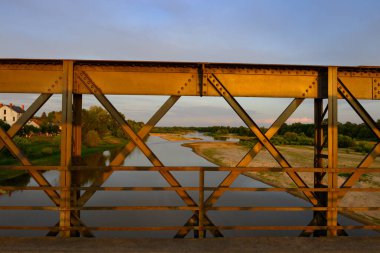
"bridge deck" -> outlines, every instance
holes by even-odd
[[[12,238],[4,237],[0,239],[0,252],[112,252],[114,253],[121,252],[223,252],[305,252],[309,253],[316,252],[364,252],[368,253],[373,252],[380,252],[380,240],[375,237],[345,237],[325,238],[275,237],[232,238],[217,238],[200,240],[190,239],[181,240],[175,239],[115,239],[105,238],[101,239],[73,238],[49,238],[45,237],[31,238]]]

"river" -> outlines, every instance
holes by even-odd
[[[191,215],[192,211],[81,211],[81,218],[87,226],[106,226],[110,227],[127,226],[183,226]],[[312,211],[267,212],[253,211],[208,211],[207,214],[214,224],[226,226],[279,226],[294,225],[303,226],[308,224],[312,218]],[[169,205],[184,206],[183,202],[174,191],[142,192],[118,191],[98,191],[85,206],[118,206]],[[215,205],[218,206],[311,206],[308,202],[283,192],[225,192]],[[147,141],[148,145],[166,166],[216,166],[208,161],[192,152],[190,148],[182,147],[182,143],[195,141],[181,141],[173,142],[165,140],[157,136],[151,136]],[[52,226],[57,223],[59,216],[57,211],[9,211],[1,210],[0,215],[0,226]],[[158,172],[135,172],[117,171],[106,182],[103,186],[138,187],[169,186]],[[44,206],[53,205],[43,191],[16,191],[9,194],[0,194],[0,205],[5,206],[19,205]],[[175,231],[95,231],[94,234],[98,237],[164,237],[169,238],[174,236]],[[224,235],[228,237],[261,235],[282,236],[297,236],[301,231],[223,231]],[[171,172],[183,186],[198,186],[198,172]],[[146,157],[136,148],[124,162],[125,166],[152,166]],[[232,186],[237,187],[272,187],[251,178],[241,175]],[[205,172],[205,186],[217,186],[228,172]],[[41,236],[47,233],[43,231],[0,230],[0,236]],[[112,152],[106,152],[92,156],[87,160],[89,164],[108,164]],[[83,174],[81,178],[82,185],[90,185],[95,178],[102,175],[98,172]],[[58,186],[59,180],[57,172],[50,171],[43,174],[52,185]],[[360,223],[339,214],[339,223],[343,225],[360,225]],[[374,231],[358,230],[346,231],[351,235],[377,235]],[[199,137],[206,141],[213,139],[198,133],[193,133],[187,137]],[[37,186],[33,179],[24,179],[22,185]],[[196,191],[188,193],[195,199],[199,199]],[[211,193],[206,191],[205,198]],[[235,138],[228,141],[237,141]]]

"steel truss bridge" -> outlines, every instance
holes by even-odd
[[[346,230],[355,229],[379,230],[380,226],[375,223],[358,226],[342,226],[337,222],[338,211],[379,211],[379,206],[356,207],[343,207],[339,205],[341,198],[351,191],[379,192],[379,188],[355,188],[354,185],[364,173],[380,172],[380,168],[368,168],[380,153],[380,130],[375,121],[360,103],[359,99],[380,100],[380,67],[303,66],[202,63],[95,61],[73,60],[37,60],[3,59],[0,63],[0,93],[40,94],[18,121],[7,131],[0,129],[0,149],[7,149],[21,162],[21,166],[1,165],[0,170],[26,170],[39,186],[35,187],[1,186],[3,190],[31,190],[43,191],[51,201],[51,206],[0,206],[0,210],[48,210],[59,213],[59,220],[50,226],[0,226],[0,229],[46,230],[49,235],[66,237],[77,236],[92,237],[94,231],[102,230],[111,231],[172,230],[176,238],[182,238],[192,231],[198,238],[203,238],[207,230],[215,237],[223,237],[223,230],[301,230],[303,236],[311,236],[319,231],[329,236],[344,235]],[[257,138],[258,142],[241,160],[235,167],[166,167],[144,142],[152,129],[182,96],[218,96],[223,98],[243,121]],[[108,166],[87,166],[77,162],[81,156],[81,111],[83,94],[91,94],[101,103],[131,140],[120,152]],[[53,94],[62,94],[62,121],[60,166],[34,166],[12,139]],[[293,168],[270,140],[305,99],[314,99],[315,139],[313,168]],[[356,168],[338,168],[338,99],[345,99],[377,138],[377,142]],[[80,213],[84,210],[185,210],[193,212],[186,223],[178,226],[132,227],[96,227],[82,222]],[[206,213],[210,211],[301,211],[310,210],[315,213],[310,223],[303,226],[228,226],[214,223]],[[288,192],[296,190],[301,191],[312,205],[308,207],[289,207],[215,206],[219,198],[227,191],[279,191]],[[183,201],[183,206],[87,206],[86,204],[97,191],[174,191]],[[107,98],[107,94],[126,95],[154,95],[171,96],[137,133],[131,127]],[[264,134],[260,128],[237,101],[236,97],[294,98]],[[103,183],[116,171],[157,171],[168,183],[169,187],[102,187]],[[249,171],[286,172],[297,188],[253,188],[231,187],[240,174]],[[282,168],[247,167],[263,147],[273,156]],[[153,166],[147,167],[122,166],[123,161],[136,147],[148,158]],[[183,187],[173,175],[172,171],[196,171],[199,175],[198,187]],[[103,172],[102,176],[86,187],[77,184],[76,172],[82,170],[98,170]],[[204,184],[205,173],[220,171],[229,173],[217,187],[210,187]],[[58,170],[60,177],[59,186],[52,186],[44,176],[43,171]],[[314,186],[308,186],[298,172],[314,172]],[[338,173],[350,173],[344,184],[338,184]],[[197,191],[200,197],[196,200],[189,195],[188,191]],[[205,199],[205,191],[212,191],[211,195]],[[327,185],[323,185],[323,178],[327,178]],[[322,166],[326,158],[328,167]],[[327,137],[323,131],[327,126]]]

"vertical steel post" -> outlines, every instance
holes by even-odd
[[[323,168],[323,156],[322,158],[323,142],[324,138],[323,133],[323,99],[319,98],[314,99],[314,122],[315,126],[314,135],[314,168]],[[313,211],[313,225],[320,226],[326,226],[326,219],[322,211]],[[314,188],[322,188],[327,187],[322,184],[323,174],[322,172],[314,172]],[[315,194],[318,200],[318,206],[327,206],[327,192],[316,192]],[[327,231],[323,230],[315,230],[313,233],[314,236],[325,236]]]
[[[198,221],[199,234],[199,238],[203,238],[205,237],[204,224],[205,207],[204,202],[204,175],[205,173],[203,168],[201,168],[199,172],[199,214]]]
[[[82,109],[82,94],[74,94],[73,97],[73,165],[82,165],[81,161],[82,133],[81,123],[82,119],[81,115]],[[71,203],[73,207],[78,207],[78,201],[80,197],[80,190],[73,190],[71,193]],[[79,171],[72,171],[72,185],[75,187],[80,187],[80,178]],[[79,231],[71,231],[71,236],[75,237],[79,237],[80,235]],[[74,215],[78,218],[80,218],[80,211],[78,210],[76,211],[72,211],[72,215]],[[75,224],[76,226],[80,226],[79,222],[72,218],[72,224]]]
[[[62,101],[62,120],[61,143],[61,153],[60,164],[64,168],[60,173],[60,185],[61,189],[60,208],[60,233],[61,237],[70,237],[70,215],[71,217],[70,209],[71,203],[70,199],[71,177],[70,169],[72,156],[72,101],[73,79],[73,61],[63,61],[63,78]]]
[[[338,166],[338,132],[337,105],[338,107],[337,98],[338,93],[337,88],[337,67],[328,67],[328,134],[328,199],[328,209],[327,216],[328,236],[337,236],[337,230],[336,228],[337,224],[337,218],[338,214],[337,209],[337,201],[338,193],[337,195],[338,185],[337,174],[336,170]]]
[[[314,99],[314,122],[315,126],[314,135],[314,166],[315,168],[319,168],[323,167],[323,162],[322,153],[323,147],[322,147],[324,135],[323,137],[323,129],[322,125],[323,119],[322,117],[323,113],[323,99],[317,98],[318,99]],[[320,172],[315,172],[314,175],[314,186],[322,184],[321,183],[322,177],[321,179],[322,173]]]

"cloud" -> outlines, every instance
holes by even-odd
[[[303,117],[299,118],[290,118],[285,122],[288,123],[312,123],[315,121],[311,118],[306,117]]]

